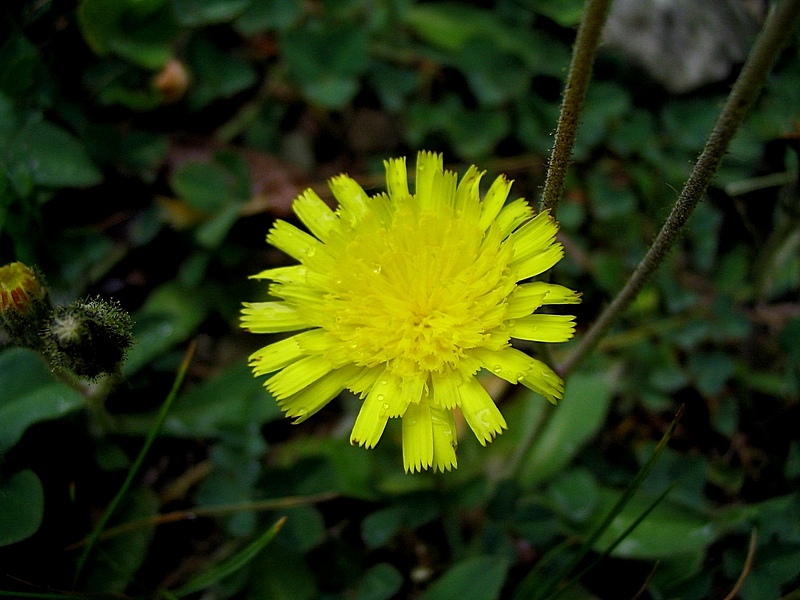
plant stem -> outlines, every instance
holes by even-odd
[[[603,27],[611,0],[589,0],[583,14],[576,38],[563,98],[559,118],[540,205],[540,211],[549,210],[551,215],[555,216],[557,206],[563,191],[564,183],[576,137],[581,110],[588,86],[596,53]]]
[[[663,260],[714,176],[731,140],[757,97],[779,53],[796,27],[800,13],[800,0],[784,0],[772,10],[748,57],[736,81],[708,140],[671,213],[649,250],[623,288],[593,324],[576,347],[556,370],[563,376],[571,372],[596,345],[645,284]]]

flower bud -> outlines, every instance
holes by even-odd
[[[45,344],[45,353],[53,366],[69,370],[81,377],[94,380],[101,375],[117,373],[126,353],[132,342],[132,321],[130,316],[118,303],[96,298],[77,301],[65,307],[59,307],[52,312],[48,326],[44,334]]]
[[[37,349],[41,344],[40,333],[51,306],[46,288],[39,277],[28,267],[19,261],[0,267],[0,324],[6,331],[12,343]]]

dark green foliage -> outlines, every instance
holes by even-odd
[[[555,408],[525,390],[512,390],[500,405],[510,428],[486,448],[462,435],[456,472],[404,475],[396,421],[373,451],[350,446],[347,438],[360,401],[346,394],[306,423],[293,427],[246,365],[248,355],[268,340],[238,331],[240,301],[268,299],[268,289],[246,277],[287,262],[263,243],[273,217],[292,219],[290,200],[310,185],[325,197],[325,179],[344,170],[377,192],[383,159],[431,148],[462,173],[469,163],[515,179],[512,196],[539,200],[572,42],[584,2],[544,0],[482,2],[231,0],[83,0],[8,3],[0,14],[0,266],[16,260],[38,265],[47,276],[54,304],[69,305],[75,298],[114,297],[120,305],[72,305],[87,318],[93,356],[66,366],[91,378],[121,366],[123,382],[99,395],[60,382],[33,350],[8,347],[0,353],[0,593],[70,590],[148,597],[280,598],[383,599],[506,598],[544,585],[564,566],[647,460],[681,404],[686,410],[669,444],[643,485],[589,552],[592,559],[672,485],[673,489],[597,569],[611,578],[582,577],[562,597],[633,597],[658,563],[644,598],[724,598],[745,568],[750,569],[739,597],[756,600],[792,593],[800,586],[800,440],[797,429],[800,388],[800,215],[797,183],[800,58],[796,44],[787,49],[680,242],[608,336],[568,382],[565,399]],[[566,254],[551,279],[584,293],[578,313],[579,336],[623,285],[662,225],[715,120],[731,81],[672,97],[614,54],[601,52],[586,102],[559,217]],[[198,347],[186,380],[136,480],[76,583],[73,579],[79,547],[116,493],[152,425],[191,339]],[[132,313],[132,346],[122,353],[123,328],[99,331],[96,324],[123,312]],[[748,542],[756,528],[756,560],[746,568]],[[565,343],[544,360],[557,364],[572,345]]]

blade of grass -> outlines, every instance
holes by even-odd
[[[287,517],[282,517],[263,534],[240,552],[200,575],[179,589],[171,591],[169,595],[177,598],[181,598],[193,593],[203,590],[224,578],[234,573],[243,567],[249,562],[271,542],[286,522]]]
[[[137,457],[128,472],[125,480],[103,515],[91,533],[77,562],[73,583],[76,587],[88,559],[111,517],[128,491],[140,469],[151,446],[158,434],[166,418],[172,403],[176,398],[181,387],[195,350],[196,345],[193,341],[189,347],[185,357],[177,372],[172,388],[167,396],[160,409],[144,443]]]

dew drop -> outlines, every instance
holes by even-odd
[[[308,413],[308,409],[304,407],[299,407],[301,408],[298,408],[294,411],[293,416],[297,417],[301,417],[307,414]]]
[[[501,365],[497,364],[499,365],[495,365],[492,370],[493,370],[494,373],[499,373],[503,370],[502,369]]]
[[[388,403],[383,403],[382,408],[384,412],[388,412],[390,408],[390,404]]]
[[[312,246],[308,248],[307,249],[305,252],[306,257],[311,257],[315,255],[316,249],[314,246]]]
[[[379,401],[383,401],[385,399],[385,395],[380,393],[376,395],[376,399]],[[388,405],[384,405],[385,407]]]
[[[480,410],[473,414],[473,416],[479,423],[485,427],[489,428],[493,428],[491,422],[491,411],[488,407]]]

